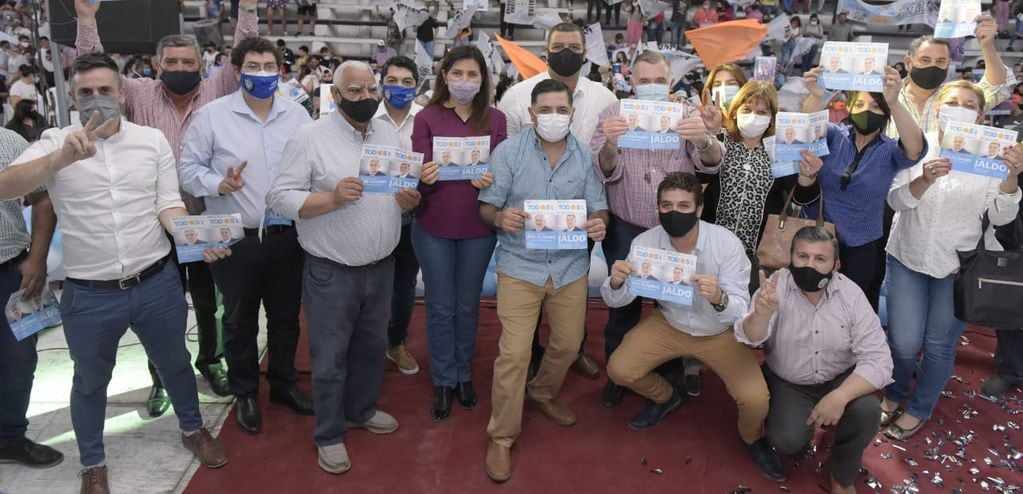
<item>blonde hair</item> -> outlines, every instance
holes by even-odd
[[[947,83],[942,86],[937,95],[935,109],[939,108],[946,97],[955,89],[966,89],[971,91],[978,96],[980,104],[979,112],[982,116],[987,110],[987,103],[984,91],[976,84],[970,81],[962,80],[959,80]]]
[[[762,101],[766,103],[772,115],[771,123],[762,137],[768,137],[774,135],[775,129],[774,115],[779,111],[777,92],[773,84],[769,81],[753,80],[743,85],[733,100],[724,119],[724,126],[730,138],[736,141],[741,141],[742,137],[737,125],[737,116],[740,108],[747,103]]]

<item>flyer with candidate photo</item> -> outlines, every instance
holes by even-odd
[[[775,159],[780,162],[796,162],[802,159],[802,151],[807,148],[817,156],[824,156],[829,154],[827,141],[828,109],[809,114],[803,113],[781,112],[776,114],[775,127]]]
[[[480,178],[489,170],[490,150],[490,136],[479,136],[462,138],[444,137],[433,137],[433,160],[438,165],[438,181],[471,180]]]
[[[418,187],[423,160],[423,154],[405,150],[397,147],[378,145],[363,145],[360,162],[359,179],[363,180],[363,193],[388,193],[392,194],[402,189],[414,189]]]
[[[965,123],[949,122],[944,130],[940,155],[949,159],[953,170],[1000,179],[1005,179],[1008,175],[1008,166],[1004,160],[1004,151],[1016,145],[1017,132],[998,128]]]
[[[676,130],[676,125],[679,120],[687,118],[691,112],[690,107],[681,103],[625,99],[620,102],[620,116],[625,117],[628,127],[627,133],[618,138],[618,148],[651,149],[677,149],[680,144],[680,137]]]
[[[760,80],[773,82],[775,78],[777,63],[777,58],[772,56],[759,56],[755,58],[754,69],[754,80]]]
[[[822,48],[820,60],[823,68],[818,81],[819,86],[831,90],[883,92],[888,53],[888,43],[825,42]]]
[[[525,240],[527,249],[574,250],[588,248],[588,235],[583,226],[587,221],[586,202],[582,200],[525,200],[523,208],[529,217],[525,220]]]
[[[627,281],[629,293],[643,297],[686,305],[692,305],[693,297],[693,288],[690,284],[692,275],[696,272],[696,256],[665,250],[643,247],[633,245],[628,259],[633,271]]]
[[[40,294],[23,300],[24,289],[14,292],[9,298],[5,307],[5,314],[10,328],[16,340],[21,341],[43,329],[59,325],[62,322],[56,297],[48,286],[44,286]]]
[[[977,25],[975,21],[976,17],[981,14],[981,0],[941,0],[937,21],[934,27],[934,37],[946,39],[973,36]]]
[[[172,233],[179,262],[186,263],[204,261],[203,250],[211,248],[226,248],[244,238],[244,230],[240,214],[183,216],[172,218]]]
[[[793,161],[777,161],[775,148],[776,140],[775,136],[764,137],[762,141],[765,151],[771,160],[770,170],[773,178],[781,178],[787,176],[798,174],[799,170],[798,163]]]

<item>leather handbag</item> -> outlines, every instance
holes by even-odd
[[[1010,329],[1023,328],[1023,250],[992,251],[986,249],[984,242],[989,220],[986,211],[982,221],[982,234],[974,251],[957,251],[960,262],[960,269],[956,276],[954,288],[955,317],[965,322],[989,327]]]
[[[794,218],[788,216],[795,192],[794,186],[787,196],[785,203],[780,214],[770,214],[767,219],[762,237],[757,247],[756,253],[759,266],[763,268],[776,269],[787,267],[790,263],[792,240],[798,230],[807,226],[824,227],[831,235],[836,235],[836,229],[834,224],[824,221],[824,202],[823,189],[818,200],[818,213],[816,219]]]

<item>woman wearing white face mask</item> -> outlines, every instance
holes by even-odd
[[[927,134],[928,152],[922,161],[897,175],[888,194],[888,202],[896,212],[887,249],[889,340],[894,363],[893,384],[886,389],[881,424],[890,423],[884,433],[895,439],[903,440],[917,433],[928,419],[953,368],[958,338],[967,325],[954,317],[953,291],[955,276],[960,266],[956,251],[975,249],[981,235],[981,217],[986,212],[995,227],[1013,221],[1019,210],[1020,192],[1017,179],[1023,168],[1023,144],[1002,150],[1009,176],[1003,180],[953,170],[949,159],[937,157],[946,122],[982,123],[985,100],[983,90],[969,81],[956,81],[943,86],[937,97],[936,115],[941,123],[938,131]],[[1001,250],[990,227],[984,234],[988,250]],[[916,377],[916,388],[910,394],[910,383]],[[904,404],[905,412],[898,416],[898,408]]]
[[[716,103],[721,107],[723,112],[727,110],[739,91],[747,82],[748,78],[742,68],[732,63],[725,63],[717,66],[709,73],[700,98],[705,104]]]

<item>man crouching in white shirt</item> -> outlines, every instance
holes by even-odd
[[[125,97],[115,61],[103,54],[87,54],[76,59],[72,67],[71,93],[85,123],[49,130],[0,175],[0,198],[19,197],[45,184],[61,224],[67,277],[60,305],[65,334],[75,369],[70,405],[73,426],[83,466],[81,493],[109,493],[103,441],[107,388],[115,362],[118,341],[130,325],[163,379],[178,418],[184,446],[194,453],[205,467],[218,468],[227,463],[226,453],[204,426],[200,412],[196,384],[185,342],[187,307],[174,263],[167,262],[171,246],[163,229],[170,229],[172,218],[187,215],[179,192],[174,156],[163,133],[155,129],[135,125],[120,117]],[[228,249],[206,249],[204,258],[209,263],[231,254]]]

